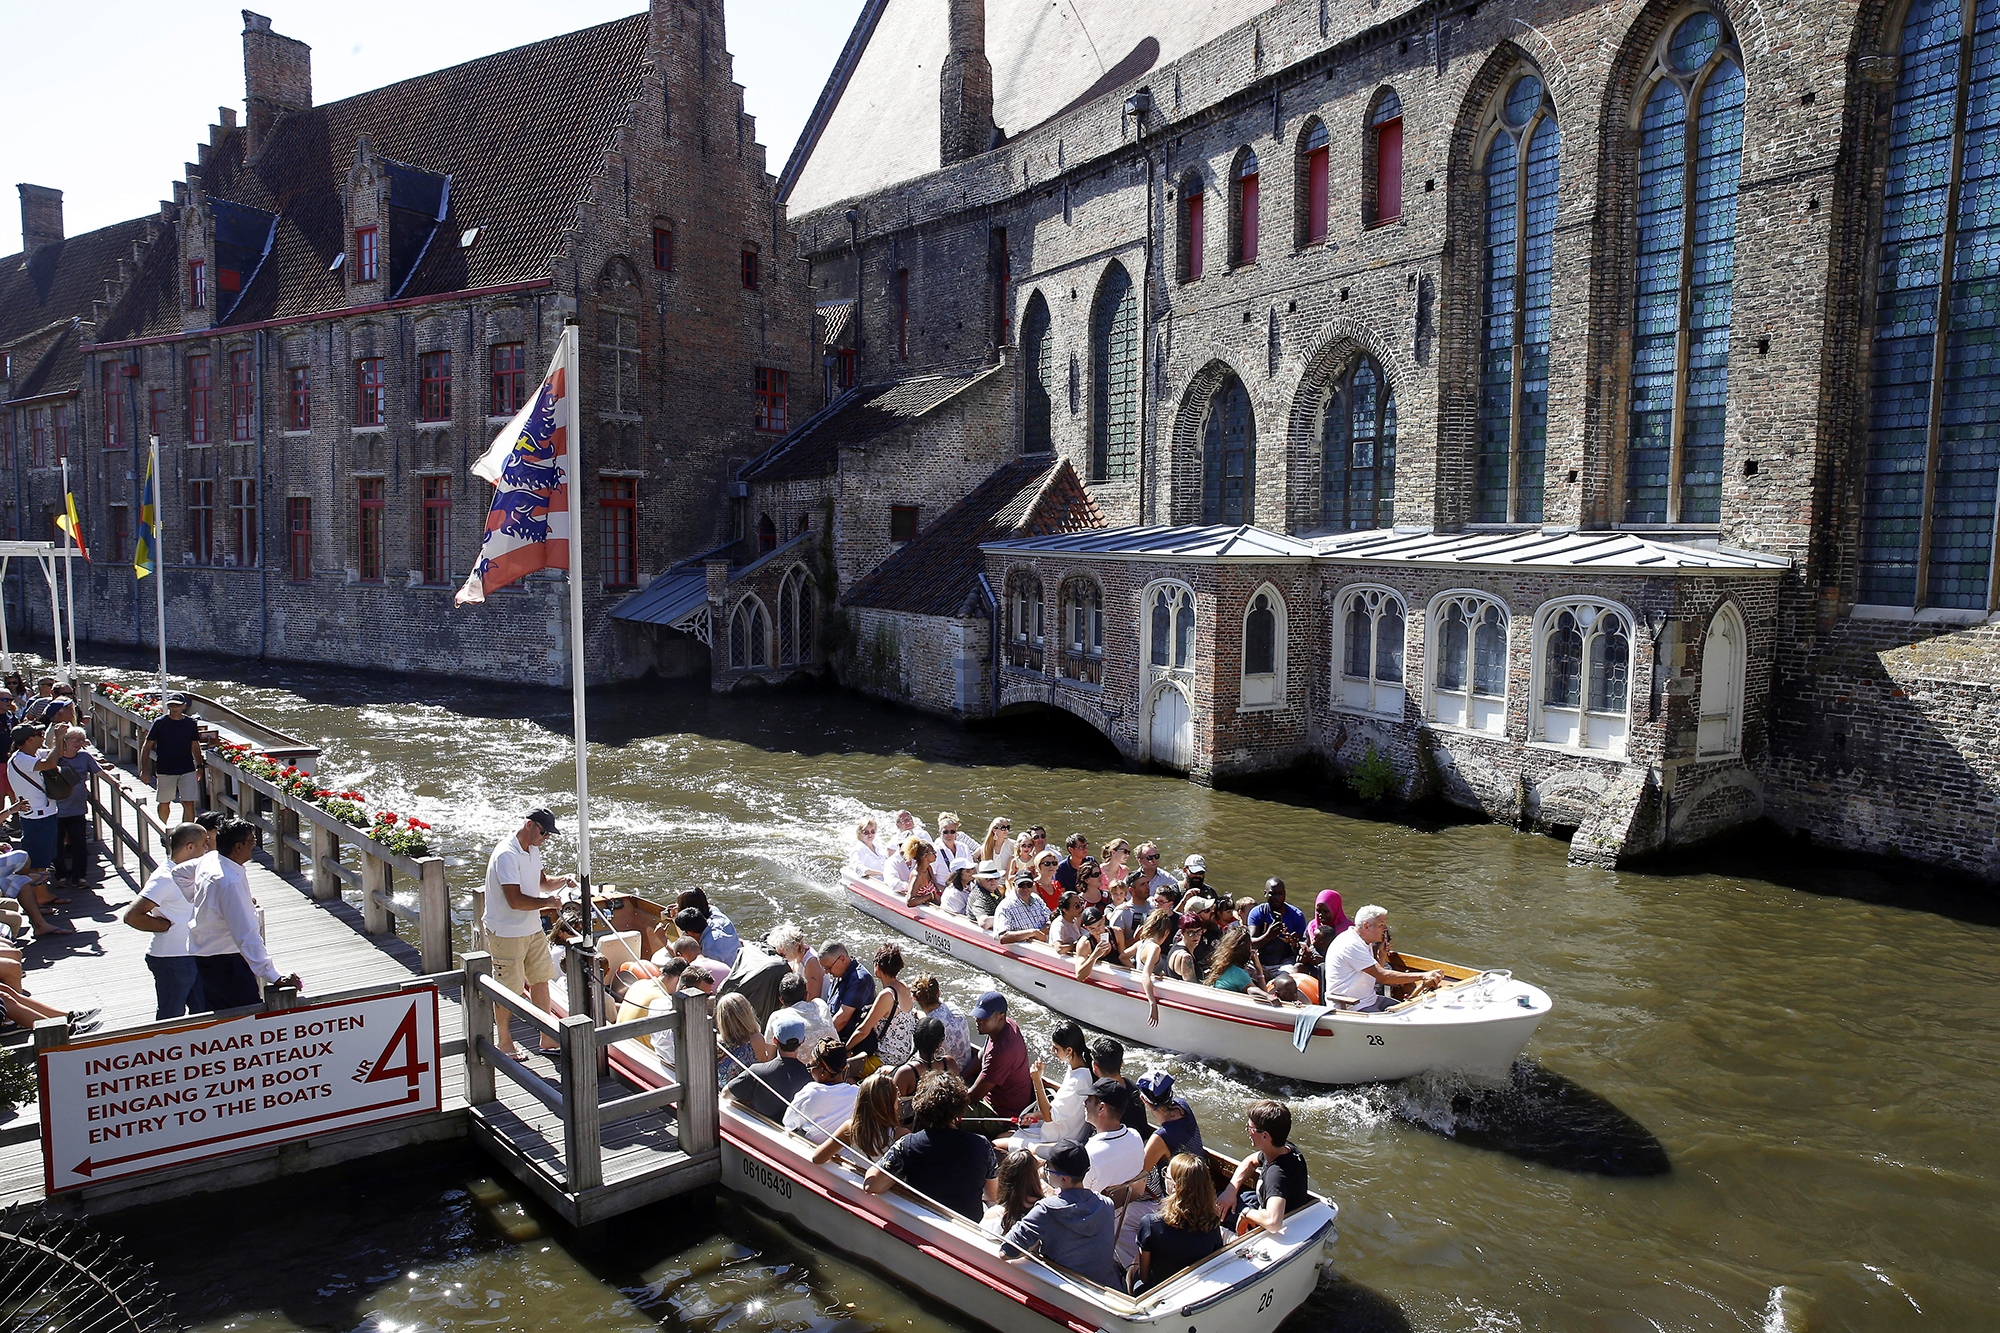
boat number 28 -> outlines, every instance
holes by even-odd
[[[1381,1046],[1385,1045],[1383,1036],[1372,1034],[1367,1034],[1367,1044],[1370,1046]]]

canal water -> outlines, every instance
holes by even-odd
[[[596,880],[663,896],[699,885],[751,935],[791,918],[810,933],[872,942],[879,929],[843,906],[831,884],[855,817],[871,809],[955,810],[975,836],[995,814],[1065,832],[1158,840],[1171,857],[1205,852],[1212,882],[1243,895],[1278,873],[1304,902],[1324,886],[1390,908],[1402,947],[1468,964],[1510,968],[1556,1001],[1505,1090],[1427,1079],[1362,1090],[1291,1086],[1244,1069],[1134,1050],[1126,1072],[1170,1068],[1218,1146],[1233,1149],[1245,1099],[1289,1097],[1315,1184],[1340,1203],[1340,1271],[1287,1330],[1952,1330],[1994,1327],[2000,1307],[2000,922],[1993,895],[1755,844],[1642,874],[1567,867],[1562,843],[1476,822],[1389,823],[1298,781],[1258,792],[1221,792],[1123,768],[1102,741],[1058,719],[1020,718],[971,732],[833,691],[715,697],[696,687],[593,692],[590,733]],[[207,1329],[885,1329],[955,1327],[951,1315],[773,1225],[726,1194],[623,1219],[592,1247],[517,1203],[487,1201],[478,1159],[447,1156],[272,1189],[255,1200],[200,1201],[118,1224],[129,1245],[159,1265],[189,1314]],[[433,824],[460,886],[477,877],[491,842],[540,802],[573,827],[566,695],[334,671],[217,663],[190,666],[189,686],[325,746],[324,774]],[[911,969],[935,971],[961,1006],[987,984],[962,963],[916,951]],[[1025,1000],[1015,1006],[1033,1045],[1044,1046],[1052,1018]],[[565,837],[550,856],[559,871],[575,849]]]

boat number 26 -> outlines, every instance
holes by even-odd
[[[1272,1306],[1274,1299],[1274,1289],[1268,1289],[1260,1295],[1256,1311],[1260,1313]]]

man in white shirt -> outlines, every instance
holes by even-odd
[[[47,790],[51,770],[57,766],[68,727],[58,724],[45,736],[42,728],[33,724],[21,724],[11,734],[15,751],[7,759],[11,789],[27,806],[21,813],[22,847],[28,854],[27,868],[38,885],[45,881],[56,856],[58,833],[56,802]],[[37,933],[65,934],[71,931],[44,924],[36,920]],[[21,901],[26,906],[40,897],[24,891]]]
[[[785,1128],[802,1133],[816,1145],[823,1143],[849,1122],[859,1091],[859,1086],[846,1081],[848,1050],[837,1038],[823,1041],[813,1054],[810,1069],[813,1081],[800,1088],[785,1111],[782,1122]]]
[[[536,1007],[547,1013],[550,1003],[549,986],[557,977],[541,922],[542,914],[560,909],[560,890],[577,884],[574,876],[551,877],[543,870],[542,845],[559,831],[552,813],[544,807],[530,810],[519,830],[498,842],[489,858],[485,887],[484,924],[486,951],[492,956],[494,981],[512,991],[525,994]],[[516,1059],[520,1053],[512,1037],[510,1016],[500,1016],[498,1049]],[[560,1049],[545,1033],[540,1048],[547,1053]]]
[[[1371,903],[1355,913],[1353,925],[1335,938],[1326,955],[1324,997],[1329,1004],[1343,997],[1355,1001],[1356,1012],[1373,1012],[1395,1002],[1377,992],[1376,985],[1419,985],[1428,990],[1446,979],[1441,971],[1418,973],[1401,971],[1377,960],[1374,948],[1387,937],[1387,909]]]
[[[303,987],[297,974],[285,978],[270,958],[247,877],[242,867],[256,853],[257,829],[241,819],[224,821],[216,833],[216,849],[195,863],[193,896],[195,912],[190,931],[190,942],[207,1008],[218,1011],[260,1004],[263,997],[259,982]]]
[[[1122,1119],[1130,1093],[1123,1081],[1113,1078],[1098,1078],[1085,1102],[1085,1117],[1095,1131],[1085,1145],[1089,1157],[1090,1169],[1083,1182],[1085,1188],[1100,1192],[1131,1181],[1144,1173],[1145,1143],[1138,1133],[1124,1124]]]
[[[152,934],[145,960],[155,982],[158,1020],[176,1018],[208,1008],[191,942],[191,928],[196,912],[194,893],[196,863],[204,854],[208,832],[197,824],[183,823],[169,833],[169,862],[156,868],[123,918],[127,925]]]

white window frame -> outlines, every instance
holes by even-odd
[[[1537,610],[1532,641],[1531,742],[1570,751],[1621,759],[1627,753],[1631,732],[1631,710],[1636,688],[1637,645],[1636,628],[1639,622],[1628,606],[1602,599],[1570,597],[1550,601]],[[1626,638],[1626,682],[1624,707],[1622,712],[1590,708],[1590,649],[1607,613],[1623,618]],[[1545,704],[1548,645],[1555,623],[1565,610],[1589,613],[1579,663],[1579,703],[1574,707]]]
[[[1199,651],[1199,632],[1195,616],[1196,602],[1191,585],[1178,580],[1156,580],[1142,588],[1140,602],[1141,614],[1139,657],[1149,679],[1171,677],[1184,680],[1191,678]],[[1167,597],[1168,633],[1168,662],[1163,665],[1152,661],[1152,633],[1156,602],[1161,593]],[[1178,631],[1182,614],[1187,617],[1190,632],[1186,660],[1177,660],[1179,644]]]
[[[1288,610],[1285,596],[1273,583],[1266,581],[1253,590],[1245,602],[1239,625],[1239,711],[1245,712],[1278,710],[1285,707],[1288,648]],[[1248,619],[1260,596],[1267,596],[1274,616],[1273,645],[1273,672],[1253,674],[1248,671],[1247,636]]]
[[[1698,712],[1697,755],[1703,759],[1732,757],[1740,753],[1748,656],[1747,621],[1733,602],[1724,600],[1711,618],[1703,638],[1700,687],[1696,697]]]
[[[1496,737],[1506,736],[1511,674],[1513,616],[1507,604],[1497,596],[1471,589],[1454,589],[1435,596],[1426,609],[1425,717],[1428,724],[1450,730]],[[1477,628],[1488,606],[1499,612],[1503,650],[1506,655],[1499,696],[1483,693],[1476,689]],[[1463,611],[1468,626],[1464,683],[1460,688],[1444,688],[1438,683],[1439,667],[1444,664],[1444,620],[1454,604]]]
[[[1378,584],[1357,584],[1342,590],[1335,604],[1335,628],[1330,697],[1336,710],[1379,716],[1401,718],[1407,696],[1409,607],[1405,597],[1394,590]],[[1382,680],[1377,674],[1380,646],[1379,634],[1384,607],[1392,601],[1399,611],[1402,625],[1402,675],[1394,681]],[[1366,676],[1354,676],[1347,673],[1349,618],[1357,601],[1368,603],[1369,628]]]

